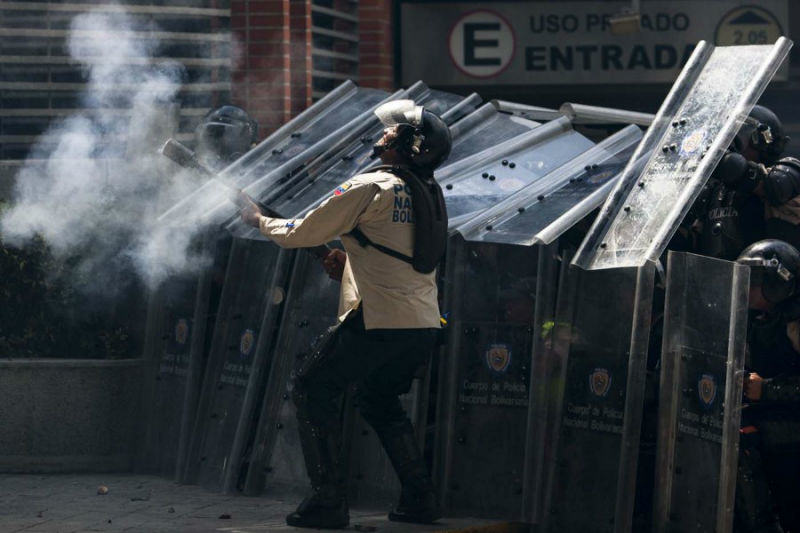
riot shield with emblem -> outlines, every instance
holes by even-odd
[[[545,374],[533,378],[547,384],[552,401],[554,426],[548,448],[551,452],[545,483],[544,507],[542,519],[544,531],[631,532],[635,491],[639,440],[644,396],[645,374],[653,295],[654,265],[648,262],[644,267],[588,271],[573,266],[566,273],[558,297],[551,364],[542,366]]]
[[[266,488],[280,492],[303,492],[308,484],[302,451],[300,445],[294,405],[291,398],[292,382],[292,373],[299,361],[309,354],[313,340],[336,322],[338,298],[338,283],[328,278],[320,265],[307,254],[299,253],[296,258],[286,296],[286,302],[280,323],[257,424],[249,441],[249,451],[245,456],[247,462],[244,483],[244,492],[248,494],[259,494]]]
[[[530,431],[530,392],[536,384],[530,380],[553,321],[558,245],[554,241],[602,201],[602,190],[618,176],[642,133],[632,125],[572,158],[461,224],[451,223],[451,229],[464,237],[451,237],[444,288],[449,323],[447,353],[440,371],[439,402],[435,464],[443,502],[448,512],[515,519],[529,507],[523,504],[523,492],[535,490],[532,471],[542,467],[541,461],[533,458],[543,447],[530,442],[539,436],[545,425],[535,422],[536,430]],[[506,173],[512,161],[525,161],[526,155],[505,160]],[[537,236],[548,229],[547,246]],[[531,159],[536,157],[537,146],[533,145]],[[524,502],[534,498],[526,493]]]
[[[146,379],[155,381],[149,386],[145,386],[146,392],[144,396],[145,426],[142,431],[142,439],[136,467],[136,471],[157,473],[170,478],[174,476],[180,435],[181,420],[185,408],[184,403],[190,359],[191,337],[195,330],[194,313],[198,288],[198,276],[190,274],[168,278],[151,295],[149,319],[155,322],[148,326],[148,343],[145,349],[146,360],[152,362],[147,366]]]
[[[701,40],[666,98],[647,133],[576,255],[575,263],[587,269],[640,266],[647,260],[658,259],[733,139],[740,126],[791,48],[792,42],[782,36],[772,45],[714,47]],[[649,151],[650,155],[642,171],[636,167],[636,162]]]
[[[530,368],[534,328],[547,304],[537,300],[537,286],[552,284],[552,279],[540,279],[553,273],[545,264],[552,261],[552,253],[544,253],[542,248],[467,242],[458,234],[449,240],[444,284],[445,304],[443,311],[447,317],[447,343],[439,371],[437,419],[434,464],[434,474],[446,513],[483,517],[516,518],[521,508]]]
[[[269,289],[273,277],[277,277],[277,288],[284,282],[284,273],[290,252],[281,252],[279,248],[266,242],[234,239],[215,324],[186,466],[185,482],[198,482],[212,488],[222,488],[251,373],[261,372],[266,363],[263,359],[267,356],[266,343],[282,300],[273,297]],[[263,268],[273,263],[275,268]]]
[[[214,272],[221,267],[230,245],[230,238],[221,238],[212,231],[198,242],[210,257],[210,264],[201,271],[172,276],[163,281],[159,287],[151,293],[148,308],[146,342],[144,352],[146,367],[142,404],[144,413],[140,444],[135,469],[142,472],[151,472],[179,480],[193,421],[206,353],[207,337],[209,333],[209,310],[218,292],[218,286],[213,283]]]
[[[656,480],[655,484],[654,531],[661,532],[709,531],[725,533],[732,531],[734,496],[736,485],[742,384],[746,341],[749,271],[744,265],[691,254],[670,252],[668,261],[667,290],[662,347]]]

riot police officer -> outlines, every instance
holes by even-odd
[[[712,175],[707,186],[693,208],[699,223],[698,251],[706,255],[732,260],[749,244],[765,237],[778,238],[800,246],[800,197],[800,161],[793,158],[779,158],[789,140],[778,117],[769,109],[756,105],[738,132],[730,151],[725,154]]]
[[[750,307],[752,311],[748,331],[747,372],[744,385],[745,407],[742,412],[739,471],[736,498],[736,516],[738,528],[744,531],[781,531],[772,502],[777,504],[781,524],[789,531],[797,531],[800,526],[800,287],[796,278],[800,272],[800,253],[786,242],[769,239],[757,242],[746,248],[737,260],[751,267]]]
[[[242,211],[242,218],[282,247],[311,247],[340,237],[347,254],[334,250],[324,262],[329,274],[337,278],[336,270],[341,268],[340,321],[317,344],[297,368],[293,391],[305,463],[313,491],[287,519],[289,526],[340,528],[350,523],[340,454],[341,436],[340,403],[347,384],[357,383],[357,403],[364,419],[374,428],[393,465],[402,484],[399,506],[388,516],[392,520],[415,522],[434,522],[440,514],[431,478],[414,437],[413,428],[397,397],[409,390],[415,372],[431,356],[440,323],[435,267],[426,272],[418,271],[420,255],[431,254],[431,264],[438,263],[445,246],[447,218],[441,191],[433,178],[433,170],[447,158],[452,144],[448,127],[438,116],[409,100],[385,103],[374,112],[387,128],[373,150],[387,166],[358,175],[338,187],[328,199],[304,217],[290,220],[265,217],[252,205]],[[420,249],[419,229],[420,204],[436,206],[444,226],[439,242],[430,242],[431,250]],[[413,183],[425,183],[433,197],[410,195]]]
[[[208,112],[195,129],[196,151],[199,157],[208,167],[219,170],[240,157],[254,146],[258,138],[258,124],[242,108],[231,105],[225,105]]]

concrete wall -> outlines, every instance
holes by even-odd
[[[32,359],[32,360],[0,360],[0,472],[122,472],[131,470],[138,435],[143,369],[143,360],[74,360]]]

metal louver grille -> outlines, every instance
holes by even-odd
[[[92,109],[80,95],[86,88],[86,75],[70,57],[67,47],[71,21],[75,16],[90,10],[109,11],[119,8],[110,2],[60,3],[3,1],[0,5],[0,160],[24,159],[31,146],[53,120],[80,111],[92,114]],[[131,33],[144,41],[157,40],[159,44],[153,52],[156,59],[175,60],[184,65],[183,84],[179,94],[180,112],[179,138],[189,140],[195,124],[208,108],[230,97],[230,37],[228,31],[230,20],[229,1],[212,0],[132,0],[122,6],[133,22]],[[151,59],[131,57],[124,60],[133,68],[147,63]],[[92,40],[92,31],[76,32],[75,37]],[[111,84],[110,90],[123,93],[131,87]],[[129,114],[130,110],[121,106],[105,112]]]
[[[358,80],[358,3],[353,0],[312,0],[312,97],[318,99],[347,79]]]

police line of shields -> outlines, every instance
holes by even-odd
[[[271,485],[302,488],[307,482],[295,439],[293,405],[285,400],[293,360],[327,324],[333,323],[337,288],[305,253],[277,252],[277,247],[257,239],[244,241],[237,239],[232,248],[216,320],[183,480],[198,480],[208,486],[232,490],[240,486],[254,494]],[[511,195],[529,187],[573,160],[575,168],[587,166],[586,174],[550,187],[554,202],[546,206],[551,209],[540,222],[543,228],[560,214],[558,205],[565,211],[582,201],[591,207],[617,175],[612,168],[577,159],[594,144],[571,129],[568,119],[558,119],[544,125],[503,115],[486,105],[475,110],[476,100],[474,96],[436,110],[452,121],[455,144],[450,164],[441,169],[440,179],[445,187],[449,209],[456,218],[469,219],[469,215]],[[371,162],[367,155],[372,139],[355,143],[305,164],[292,183],[279,180],[285,194],[272,203],[286,213],[299,213],[323,199],[334,187]],[[351,469],[354,493],[378,495],[387,502],[396,495],[396,480],[375,438],[358,417],[345,411],[352,430],[348,440],[354,459]],[[419,380],[405,402],[420,430],[420,443],[424,436],[428,384]],[[512,353],[529,353],[533,328],[523,325]],[[499,291],[534,295],[536,282],[533,276],[526,288],[512,287]],[[620,138],[630,145],[640,132],[629,129]],[[234,225],[233,233],[246,237],[257,237],[253,232]],[[521,494],[521,467],[515,467],[517,497]],[[302,288],[317,287],[311,300],[302,298]],[[515,400],[517,413],[527,396],[525,392]],[[523,255],[536,258],[539,250],[529,249]],[[523,390],[525,377],[510,386]],[[260,388],[265,379],[268,383],[262,401]],[[274,339],[258,333],[276,330]],[[296,329],[307,328],[304,335],[298,335]],[[526,304],[522,303],[519,312],[525,313]],[[524,359],[518,359],[525,373]],[[270,287],[261,291],[252,287]]]
[[[338,283],[331,281],[317,263],[303,253],[296,260],[283,318],[278,332],[275,351],[255,433],[249,441],[242,459],[245,474],[243,487],[246,493],[302,491],[308,486],[298,439],[293,405],[290,400],[291,374],[297,359],[307,354],[313,340],[336,322]],[[351,403],[347,402],[342,414],[345,425],[345,455],[350,457],[351,499],[386,505],[396,498],[398,487],[396,478],[374,433],[355,412]],[[491,107],[484,106],[467,115],[454,125],[454,147],[451,158],[481,150],[494,142],[526,132],[537,125],[528,121],[514,122],[499,114]],[[344,161],[366,158],[364,153],[342,159],[318,178],[307,190],[323,192],[320,198],[303,190],[301,197],[289,198],[278,204],[279,209],[301,211],[326,197],[333,188],[358,170],[343,165]],[[421,416],[427,414],[425,395],[427,383],[424,372],[419,380],[415,380],[411,392],[401,400],[420,431],[424,431],[425,420]],[[493,128],[492,135],[475,135],[473,130],[479,130]],[[457,117],[446,111],[442,115],[446,121]],[[469,126],[461,127],[462,121],[469,121]]]
[[[557,239],[602,202],[603,194],[619,175],[642,135],[638,127],[629,126],[595,146],[588,142],[559,161],[550,160],[541,165],[535,163],[545,148],[541,143],[517,152],[498,154],[499,163],[488,159],[485,167],[501,176],[516,176],[512,162],[526,169],[545,167],[545,172],[528,180],[516,193],[493,202],[479,214],[451,217],[451,228],[457,232],[450,240],[446,262],[444,310],[449,321],[446,349],[439,372],[437,421],[434,472],[444,507],[450,513],[509,518],[518,518],[526,489],[526,448],[532,369],[552,321],[555,296]],[[574,149],[579,134],[571,131],[567,142]],[[547,148],[549,158],[558,152],[551,143]]]
[[[152,295],[148,311],[145,357],[147,361],[143,402],[145,412],[142,442],[136,468],[141,471],[159,472],[180,481],[186,479],[185,462],[195,423],[196,408],[208,353],[208,345],[213,332],[221,288],[216,279],[224,276],[231,250],[230,239],[219,246],[227,232],[215,232],[212,228],[211,235],[199,239],[199,245],[212,260],[212,265],[199,274],[185,278],[167,278]],[[243,167],[249,167],[251,178],[259,172],[269,175],[289,173],[303,167],[318,149],[321,139],[343,121],[350,122],[386,97],[384,92],[367,89],[359,89],[351,82],[346,82],[313,106],[296,117],[223,172],[243,186],[248,176],[241,177]],[[176,226],[175,231],[181,231],[184,211],[207,213],[218,220],[237,212],[227,201],[227,194],[212,182],[207,182],[161,217],[162,224]],[[182,399],[178,389],[185,389]],[[164,306],[171,311],[162,312]]]
[[[544,449],[552,464],[540,494],[540,520],[546,530],[630,531],[632,527],[648,333],[652,301],[652,268],[748,113],[787,54],[792,43],[782,37],[773,45],[715,48],[703,42],[699,43],[578,251],[574,264],[566,276],[555,327],[551,369],[546,375],[560,400],[548,407],[554,440]],[[745,304],[740,295],[746,282],[733,265],[705,263],[699,259],[673,260],[667,291],[670,297],[664,344],[658,447],[655,522],[658,530],[730,530],[740,387],[737,380],[738,353],[743,349],[741,314]],[[709,310],[718,329],[708,328],[704,317],[700,332],[683,317],[715,305],[719,308]],[[716,391],[725,396],[724,406],[711,400]],[[689,263],[698,270],[685,275]],[[694,294],[682,293],[690,283]]]
[[[720,139],[735,129],[738,114],[756,99],[787,49],[780,41],[773,47],[749,47],[743,59],[747,64],[767,63],[744,88],[714,91],[703,80],[703,67],[719,70],[729,63],[730,53],[700,44],[645,137],[632,125],[596,145],[573,130],[567,117],[541,124],[499,113],[473,95],[464,99],[416,85],[387,98],[414,98],[446,118],[453,130],[454,147],[450,160],[436,172],[445,193],[452,231],[443,284],[448,336],[435,387],[434,475],[447,513],[522,518],[551,530],[627,531],[631,529],[655,268],[653,256],[718,159]],[[213,331],[182,478],[227,491],[302,490],[307,484],[290,394],[291,370],[316,337],[335,321],[338,286],[306,252],[282,251],[235,220],[235,211],[219,199],[208,210],[235,235]],[[678,462],[706,453],[719,465],[714,500],[702,503],[724,528],[729,517],[737,408],[733,355],[743,328],[739,322],[727,322],[726,374],[721,374],[716,347],[685,342],[689,304],[680,304],[679,282],[715,270],[719,284],[708,284],[702,300],[719,302],[718,316],[744,306],[738,292],[746,277],[729,264],[709,266],[694,258],[670,261],[668,322],[665,327],[665,349],[690,356],[677,358],[661,378],[674,389],[704,367],[693,396],[677,399],[662,388],[658,469],[659,483],[655,515],[676,524],[707,523],[709,511],[677,512],[684,501],[699,502],[696,491],[715,474],[687,473]],[[357,109],[347,126],[330,124],[332,134],[294,154],[291,147],[308,133],[301,127],[283,130],[285,148],[268,139],[269,153],[248,154],[234,165],[245,189],[288,216],[298,216],[325,199],[338,184],[372,164],[368,153],[381,128],[370,112],[385,97],[370,91],[367,105],[354,104],[361,96],[349,90],[342,92]],[[374,435],[346,401],[343,411],[352,495],[388,502],[396,495],[397,483]],[[610,196],[577,256],[578,265],[567,268],[557,241]],[[404,400],[424,442],[427,436],[428,370]],[[705,113],[709,131],[689,128],[679,115],[690,108]],[[168,323],[151,331],[171,331],[181,318],[167,307],[148,321]],[[703,414],[684,402],[699,401],[722,410],[713,400],[727,395],[723,411]],[[667,213],[664,190],[687,190]],[[181,348],[166,343],[162,358],[177,361]],[[679,420],[681,412],[703,420],[708,429]],[[325,113],[302,123],[325,128]],[[152,426],[170,424],[172,419],[153,417]],[[182,427],[193,409],[184,401]],[[697,272],[680,275],[692,261]],[[188,358],[203,362],[203,349]],[[188,309],[190,297],[177,306]]]
[[[529,520],[541,525],[541,531],[628,531],[653,528],[657,531],[731,531],[735,487],[749,280],[747,268],[731,262],[670,251],[667,275],[662,347],[650,343],[655,266],[651,261],[642,267],[589,270],[564,263],[550,345],[544,348],[539,375],[532,378],[543,386],[543,407],[531,411],[546,439],[528,440],[529,452],[541,446],[544,477],[526,501]],[[650,350],[659,350],[661,361],[656,471],[637,478],[645,385],[645,367]],[[649,491],[655,486],[654,509],[635,522],[634,499]]]

